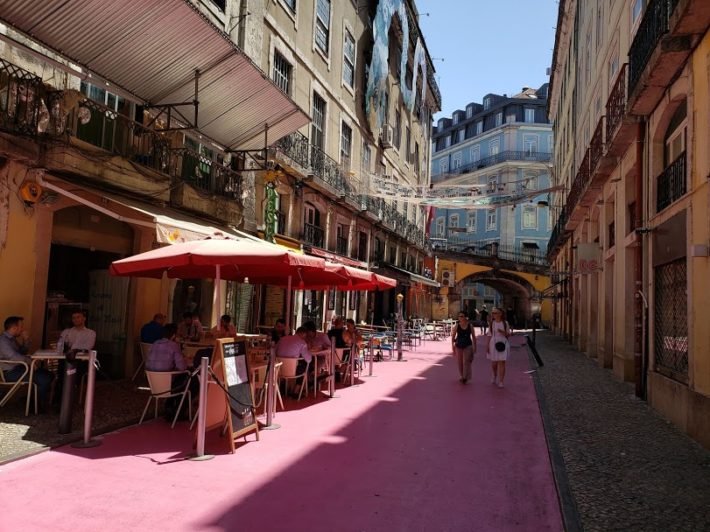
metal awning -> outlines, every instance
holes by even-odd
[[[91,0],[4,0],[0,14],[1,21],[85,69],[101,77],[112,84],[133,95],[138,101],[152,105],[191,103],[195,96],[195,72],[199,71],[199,109],[198,130],[225,148],[238,149],[256,149],[264,146],[264,132],[267,125],[269,144],[309,123],[310,118],[259,69],[231,40],[228,35],[214,25],[188,0],[117,0],[110,2]]]
[[[440,287],[440,283],[434,280],[428,278],[408,271],[390,264],[382,264],[379,269],[387,269],[395,272],[394,277],[401,281],[406,281],[436,288]]]

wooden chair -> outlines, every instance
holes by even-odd
[[[28,394],[34,392],[34,405],[35,415],[38,415],[38,389],[37,384],[33,382],[33,390],[29,390],[29,382],[25,380],[29,374],[29,366],[27,363],[20,361],[16,361],[0,360],[0,363],[5,363],[24,366],[24,370],[20,378],[16,381],[5,381],[4,372],[0,369],[0,386],[9,387],[9,389],[5,394],[0,401],[0,407],[5,406],[18,390],[24,386],[28,386]]]

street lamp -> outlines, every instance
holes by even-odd
[[[403,361],[402,345],[403,327],[402,307],[404,296],[401,292],[396,296],[397,306],[397,311],[396,315],[397,323],[396,337],[397,357],[397,361]]]

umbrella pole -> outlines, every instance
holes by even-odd
[[[261,429],[277,429],[281,426],[272,422],[276,404],[276,399],[275,394],[278,383],[275,377],[276,347],[272,345],[269,356],[269,366],[267,370],[267,377],[269,382],[267,386],[266,425]],[[286,330],[290,332],[291,322],[291,298],[292,276],[289,276],[288,279],[286,301],[286,314],[285,318],[286,326]]]
[[[219,322],[221,315],[220,307],[221,303],[221,265],[217,265],[215,268],[214,289],[213,292],[213,316],[216,315],[216,323],[220,324]]]

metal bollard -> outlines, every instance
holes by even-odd
[[[259,428],[262,430],[272,430],[279,429],[280,425],[272,422],[276,405],[276,387],[278,384],[275,377],[276,371],[276,348],[272,345],[269,354],[269,359],[266,378],[268,382],[264,384],[267,388],[266,403],[266,424]]]
[[[61,434],[67,434],[71,432],[72,428],[73,407],[74,397],[74,389],[77,370],[73,354],[68,352],[65,362],[64,367],[63,384],[60,411],[58,431]]]
[[[206,413],[207,407],[208,370],[208,357],[202,357],[200,363],[200,378],[199,399],[197,419],[197,428],[196,455],[189,460],[197,461],[208,460],[214,458],[214,456],[205,454]]]
[[[72,445],[72,447],[81,448],[86,448],[98,446],[102,443],[97,439],[91,439],[91,433],[93,418],[93,411],[95,387],[96,365],[97,352],[93,349],[89,354],[87,382],[87,389],[85,401],[84,420],[84,429],[83,440]]]

